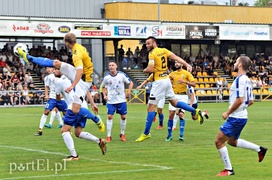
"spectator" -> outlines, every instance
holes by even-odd
[[[134,52],[134,59],[135,67],[133,68],[137,69],[138,67],[138,60],[140,56],[140,53],[139,46],[137,46]]]
[[[130,69],[133,65],[133,61],[132,63],[133,59],[133,53],[129,47],[127,53],[126,51],[127,61],[127,67]]]
[[[3,101],[3,105],[8,105],[9,101],[9,96],[8,98],[7,92],[4,88],[3,86],[1,89],[0,87],[0,97],[1,97]]]
[[[33,103],[36,104],[43,104],[45,95],[41,88],[39,88],[33,96]]]
[[[264,84],[260,76],[258,76],[257,85],[260,89]]]
[[[119,60],[118,65],[122,64],[125,52],[123,48],[123,47],[122,43],[119,49],[118,47],[118,62]]]
[[[147,67],[148,61],[148,53],[145,43],[142,47],[142,49],[140,51],[140,58],[142,66],[142,69],[145,69]]]
[[[22,93],[22,103],[21,101],[22,105],[28,104],[31,104],[29,96],[29,91],[27,87],[27,86],[26,84],[23,88]]]
[[[252,77],[251,80],[252,88],[254,89],[258,89],[260,87],[258,87],[256,78]]]
[[[228,82],[226,78],[223,78],[222,85],[223,90],[226,89],[228,89]]]
[[[16,101],[16,97],[14,91],[13,91],[11,86],[9,86],[7,92],[8,103],[13,106],[14,106],[14,105]]]

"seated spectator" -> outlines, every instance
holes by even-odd
[[[258,89],[259,88],[257,84],[257,80],[253,77],[251,79],[251,84],[253,89]]]
[[[7,92],[4,88],[3,86],[1,89],[0,87],[0,96],[3,101],[3,105],[8,105],[9,101],[9,96],[8,98]]]
[[[260,89],[264,84],[260,76],[258,76],[257,85]]]
[[[29,91],[27,87],[27,86],[26,84],[23,88],[22,93],[22,103],[21,101],[22,105],[28,104],[32,104],[30,102],[29,94]]]
[[[33,98],[33,103],[36,104],[42,104],[44,102],[44,98],[45,96],[44,91],[40,88],[34,93]]]
[[[223,90],[226,89],[228,89],[228,82],[226,78],[223,78],[222,85]]]
[[[8,103],[13,106],[14,106],[15,103],[17,99],[16,98],[14,91],[13,91],[11,86],[9,86],[7,92]]]

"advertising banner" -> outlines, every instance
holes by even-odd
[[[270,33],[269,26],[267,25],[230,25],[226,26],[224,25],[220,26],[219,31],[220,37],[219,35],[220,40],[270,40]]]
[[[186,39],[218,39],[219,37],[219,26],[186,26]]]

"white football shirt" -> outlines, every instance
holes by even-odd
[[[54,99],[56,99],[56,95],[55,88],[56,78],[53,73],[48,75],[44,78],[44,83],[46,88],[47,85],[49,88],[49,98]]]
[[[252,86],[250,81],[248,77],[245,75],[241,75],[237,77],[236,78],[231,85],[230,92],[229,101],[230,107],[231,107],[237,98],[242,97],[244,98],[244,102],[240,105],[238,109],[231,114],[230,113],[229,117],[240,118],[247,118],[247,109],[250,100],[253,100]]]
[[[110,73],[104,77],[102,84],[102,87],[106,87],[108,92],[107,94],[108,98],[108,99],[107,103],[111,104],[115,104],[119,103],[126,102],[126,98],[125,87],[124,83],[129,84],[130,84],[131,81],[127,75],[122,72],[118,71],[117,70],[117,74],[114,76],[113,77]]]

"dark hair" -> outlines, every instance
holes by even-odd
[[[150,36],[145,40],[151,39],[155,42],[157,43],[157,41],[155,37],[151,36]]]
[[[115,63],[117,65],[116,61],[112,60],[110,60],[109,63]]]

